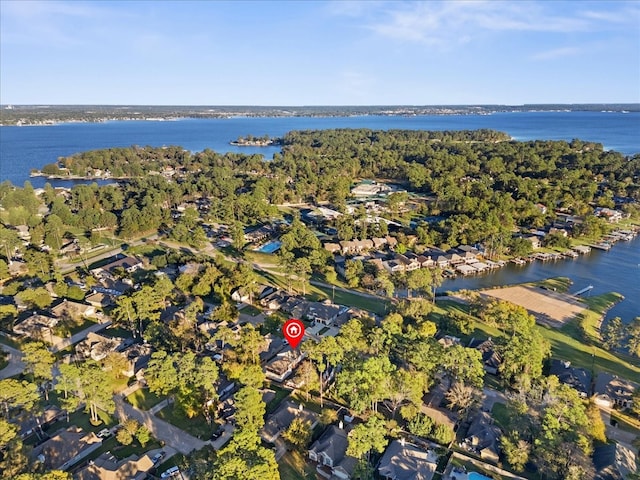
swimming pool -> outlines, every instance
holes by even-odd
[[[492,479],[488,477],[477,472],[468,472],[467,476],[468,480],[492,480]]]
[[[261,246],[260,248],[256,249],[256,251],[263,253],[272,253],[276,251],[280,248],[282,243],[279,241],[271,241]]]

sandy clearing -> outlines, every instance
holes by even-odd
[[[522,306],[535,316],[538,321],[554,326],[560,326],[582,312],[586,309],[585,305],[580,302],[570,295],[551,291],[533,287],[515,286],[505,288],[486,290],[482,291],[481,294],[507,301]]]

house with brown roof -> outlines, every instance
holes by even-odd
[[[406,442],[404,439],[393,441],[386,449],[378,465],[378,472],[381,477],[387,480],[431,480],[433,477],[437,468],[438,456],[433,450],[425,450],[415,445]]]
[[[138,480],[143,480],[147,478],[147,472],[155,465],[148,454],[139,457],[134,454],[122,460],[119,460],[109,452],[105,452],[87,465],[75,474],[76,480],[121,480],[125,479]]]
[[[72,426],[67,429],[60,430],[55,435],[33,449],[32,453],[32,457],[39,460],[47,470],[65,470],[101,446],[102,440],[91,432],[87,434],[81,429],[75,426]]]
[[[94,306],[92,305],[76,302],[65,299],[64,300],[50,309],[52,315],[57,318],[70,318],[74,319],[94,317],[96,312]]]
[[[53,329],[59,324],[59,319],[39,314],[34,314],[13,325],[13,333],[24,336],[34,340],[39,340],[53,343]]]

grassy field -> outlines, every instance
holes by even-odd
[[[156,416],[168,422],[190,434],[203,440],[208,440],[216,427],[208,424],[203,416],[199,415],[193,418],[188,418],[176,409],[174,405],[169,405],[156,414]]]
[[[552,357],[571,361],[572,365],[594,371],[595,374],[602,371],[613,373],[631,381],[640,382],[640,360],[627,355],[615,354],[609,352],[590,342],[584,342],[577,318],[566,324],[561,330],[540,325],[536,325],[541,334],[551,343]],[[503,334],[496,328],[486,324],[474,316],[474,332],[462,338],[464,343],[472,337],[479,338],[498,338]],[[456,302],[443,300],[438,302],[431,318],[436,322],[441,315],[453,310],[463,313],[468,313],[468,306]],[[589,299],[588,306],[597,310],[586,310],[587,313],[599,316],[602,308],[606,308],[607,303],[615,299],[617,294],[605,294]]]
[[[322,300],[328,298],[333,299],[336,304],[350,306],[369,311],[380,315],[384,315],[390,311],[391,300],[383,299],[384,298],[376,299],[355,294],[336,289],[334,294],[333,288],[321,286],[312,286],[317,296],[316,300]]]
[[[298,452],[294,451],[289,451],[279,460],[278,465],[281,480],[291,480],[312,479],[316,479],[315,469],[312,464],[307,463],[306,458]]]
[[[140,388],[131,394],[126,398],[129,403],[135,407],[142,410],[148,410],[160,402],[163,398],[156,395],[145,388]]]
[[[508,429],[509,425],[509,419],[508,415],[507,406],[501,403],[496,402],[493,406],[491,413],[494,420],[497,425],[503,429]]]

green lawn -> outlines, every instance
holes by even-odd
[[[278,407],[282,400],[286,398],[292,392],[289,390],[287,390],[276,385],[272,384],[270,388],[275,391],[275,398],[269,402],[266,406],[266,410],[267,414],[272,413]]]
[[[551,343],[552,357],[571,361],[572,365],[583,368],[596,373],[604,371],[616,374],[631,381],[640,382],[640,360],[624,354],[613,354],[592,343],[585,343],[581,332],[579,319],[574,319],[558,329],[540,325],[536,325],[541,334]],[[591,319],[593,314],[599,320],[602,311],[606,310],[612,303],[618,301],[619,295],[614,292],[588,298],[586,304],[594,310],[586,310],[587,318]],[[501,337],[502,333],[496,328],[486,324],[479,319],[474,317],[474,331],[470,334],[462,337],[463,343],[469,341],[471,337],[480,338],[494,338]],[[453,310],[463,313],[468,313],[468,306],[452,301],[443,300],[437,302],[436,308],[430,315],[430,319],[437,322],[440,317]],[[564,283],[563,279],[549,279],[553,281]]]
[[[155,394],[151,392],[146,388],[140,388],[131,394],[126,398],[129,403],[135,407],[142,410],[148,410],[163,400],[163,397],[160,397]]]
[[[281,480],[290,480],[315,479],[316,475],[314,466],[308,463],[303,455],[295,451],[289,451],[279,460],[278,465]]]
[[[194,436],[203,440],[208,440],[217,427],[216,425],[209,425],[203,416],[199,415],[193,418],[188,418],[173,405],[169,405],[156,414],[156,416],[168,422]]]
[[[251,316],[254,317],[262,313],[259,309],[251,305],[247,305],[243,307],[240,311],[240,313],[246,314]]]
[[[346,292],[336,289],[334,294],[333,288],[321,286],[313,286],[313,290],[321,292],[309,295],[314,299],[320,301],[328,298],[333,299],[336,304],[355,307],[375,313],[380,315],[384,315],[390,311],[391,301],[383,298],[377,299],[362,296],[352,293]]]
[[[567,292],[569,288],[573,282],[569,278],[565,277],[555,277],[547,279],[541,281],[532,283],[532,285],[541,287],[545,287],[551,290],[563,293]]]
[[[507,406],[501,403],[495,402],[492,408],[492,417],[498,426],[502,428],[503,430],[507,431],[509,426],[509,418],[508,413]]]

